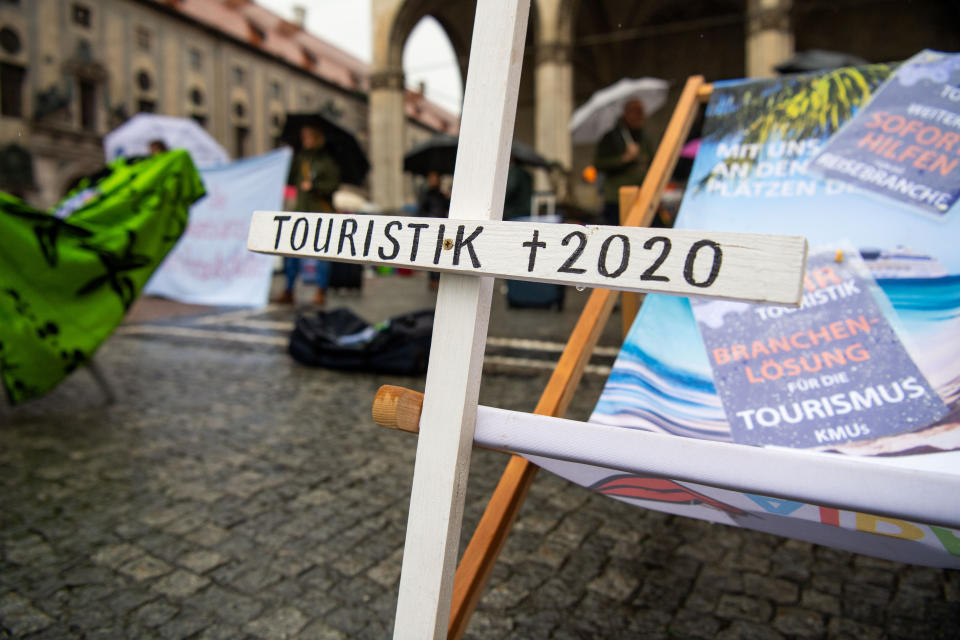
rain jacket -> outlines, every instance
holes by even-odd
[[[605,177],[603,185],[604,202],[615,203],[619,201],[619,189],[623,186],[639,186],[643,181],[653,156],[651,146],[642,129],[630,130],[621,118],[616,125],[603,136],[596,147],[594,165]],[[623,163],[621,157],[626,149],[628,138],[639,144],[640,152],[632,162]]]
[[[340,185],[341,174],[339,165],[333,155],[326,148],[302,149],[295,156],[291,165],[288,183],[296,186],[299,190],[296,201],[296,209],[300,211],[315,212],[333,212],[333,194]],[[308,191],[300,190],[300,185],[306,179],[311,182],[312,188]]]

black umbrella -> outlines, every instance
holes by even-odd
[[[793,73],[800,73],[832,69],[849,66],[856,66],[868,64],[867,60],[855,55],[841,52],[817,49],[811,49],[798,53],[788,60],[775,66],[776,71],[782,74]]]
[[[524,143],[518,141],[514,141],[511,150],[513,158],[517,163],[540,168],[550,168],[553,164],[545,158],[537,153],[532,147]]]
[[[425,175],[432,171],[445,175],[453,175],[456,157],[458,138],[447,135],[437,135],[415,146],[404,155],[404,171],[420,175]]]
[[[453,175],[457,151],[458,137],[439,134],[414,147],[404,155],[404,171],[420,175],[425,175],[432,171],[447,175]],[[540,155],[530,146],[515,140],[512,147],[512,155],[515,161],[521,164],[536,167],[549,168],[552,164]]]
[[[301,147],[300,132],[304,126],[310,126],[322,130],[325,135],[325,145],[335,157],[340,167],[342,182],[362,186],[370,167],[366,154],[360,146],[355,136],[326,117],[318,113],[288,114],[280,137],[284,142],[297,149]]]

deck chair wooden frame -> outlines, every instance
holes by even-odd
[[[448,638],[455,639],[462,636],[488,582],[497,559],[510,532],[538,470],[537,466],[521,456],[512,455],[463,554],[455,575]],[[692,76],[686,82],[642,186],[623,188],[620,193],[620,223],[625,226],[649,226],[659,206],[665,187],[677,164],[682,146],[702,105],[712,96],[712,85],[705,83],[703,76]],[[572,332],[534,411],[538,415],[563,417],[621,292],[594,288]],[[622,293],[621,309],[624,337],[628,331],[639,309],[640,295],[635,293]]]

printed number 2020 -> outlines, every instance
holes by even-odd
[[[718,277],[722,261],[722,249],[715,241],[704,239],[693,243],[688,251],[684,262],[683,273],[684,280],[692,286],[703,288],[710,287]],[[598,273],[605,277],[616,278],[623,274],[629,267],[631,255],[630,239],[624,234],[614,234],[606,238],[601,245],[597,266]],[[651,263],[640,276],[640,281],[656,281],[669,282],[669,276],[657,274],[672,249],[672,244],[669,238],[662,236],[656,236],[646,240],[643,245],[644,250],[658,252]],[[583,254],[587,244],[587,235],[580,231],[573,231],[563,238],[561,245],[566,246],[574,245],[571,254],[557,270],[561,273],[583,274],[587,270],[576,265]],[[694,273],[694,268],[700,252],[708,248],[713,256],[709,274],[702,280],[697,280]],[[620,258],[618,263],[615,257],[618,252]]]

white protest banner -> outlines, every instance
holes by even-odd
[[[185,233],[145,287],[145,293],[193,304],[240,306],[261,306],[267,303],[274,260],[270,257],[246,252],[244,244],[251,207],[280,208],[292,151],[285,148],[218,168],[206,169],[199,171],[208,194],[191,208],[189,222]]]
[[[807,241],[802,237],[704,231],[493,221],[480,221],[344,214],[256,211],[250,225],[248,248],[256,252],[408,267],[593,287],[747,300],[788,305],[799,305]]]

